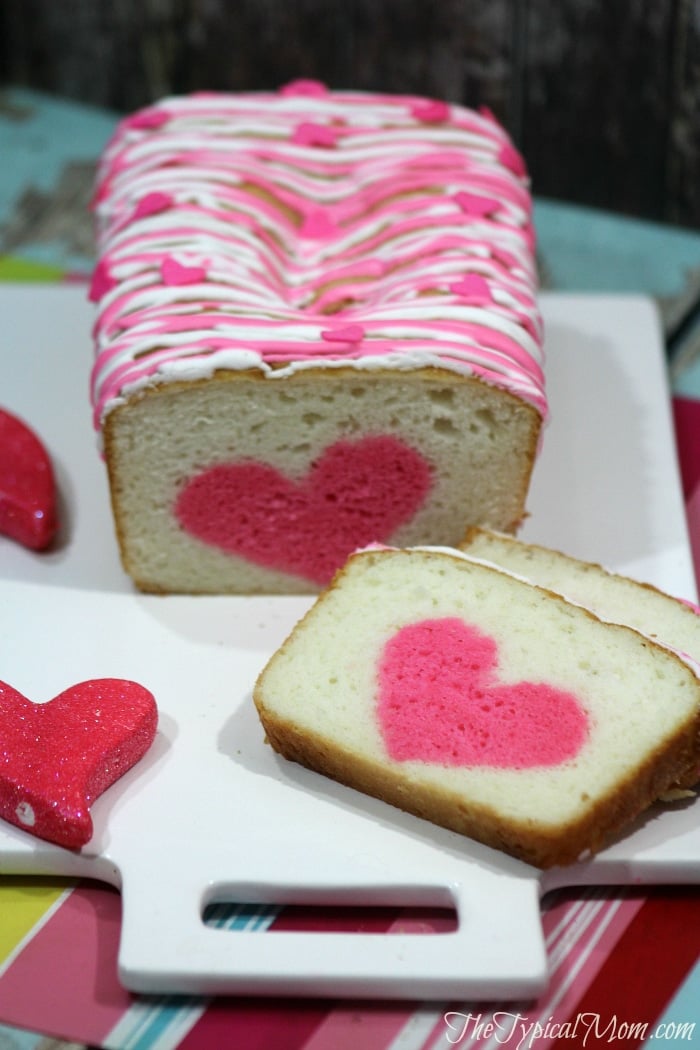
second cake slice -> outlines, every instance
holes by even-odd
[[[433,550],[374,550],[355,554],[262,672],[253,695],[269,742],[282,755],[410,812],[542,867],[568,863],[600,849],[697,763],[700,722],[700,680],[678,656],[628,627],[604,623],[590,612],[528,582],[454,552]]]

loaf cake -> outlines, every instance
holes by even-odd
[[[400,808],[543,868],[566,864],[599,850],[697,764],[700,726],[700,678],[677,654],[626,626],[606,623],[584,608],[512,574],[454,551],[376,549],[355,553],[261,672],[253,696],[268,741],[281,755]]]
[[[471,523],[513,532],[526,512],[527,492],[547,411],[530,192],[523,160],[493,115],[422,98],[330,90],[305,80],[275,92],[207,93],[165,99],[121,121],[100,162],[95,196],[98,260],[92,281],[96,358],[91,380],[94,420],[106,463],[118,542],[124,567],[141,590],[166,593],[312,593],[326,584],[351,551],[370,544],[456,544]]]

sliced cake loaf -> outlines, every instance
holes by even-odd
[[[700,680],[678,655],[625,626],[605,623],[585,609],[499,569],[450,551],[373,549],[354,554],[262,672],[253,695],[268,740],[280,754],[403,809],[542,867],[569,863],[609,842],[697,762],[700,721]]]
[[[312,592],[324,586],[353,550],[371,544],[458,543],[470,523],[514,530],[522,519],[547,405],[530,190],[524,162],[492,115],[422,98],[331,90],[305,80],[275,92],[205,93],[165,99],[121,121],[101,160],[95,196],[98,259],[90,294],[96,305],[92,406],[107,468],[116,533],[124,567],[141,590],[157,592]]]

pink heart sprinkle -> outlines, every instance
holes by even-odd
[[[511,270],[516,268],[521,265],[514,254],[501,248],[491,250],[491,256],[494,261],[505,268]]]
[[[93,193],[89,203],[90,210],[95,210],[97,206],[111,194],[112,190],[112,180],[107,178],[97,187]]]
[[[536,248],[537,238],[533,223],[529,223],[523,227],[523,233],[530,251],[534,253]]]
[[[464,276],[460,281],[450,285],[450,291],[458,295],[470,305],[487,305],[493,301],[489,285],[483,276],[471,273]]]
[[[327,240],[336,236],[338,231],[335,225],[325,210],[320,208],[311,210],[305,214],[299,233],[300,237],[310,240]]]
[[[147,130],[148,129],[157,129],[169,121],[170,115],[166,110],[162,109],[152,108],[137,113],[130,117],[126,118],[126,124],[128,127]]]
[[[162,262],[161,267],[161,276],[164,284],[171,286],[181,286],[199,283],[206,280],[207,273],[205,268],[201,266],[184,266],[171,256],[167,256]]]
[[[482,767],[517,770],[560,765],[578,754],[588,735],[588,717],[574,694],[534,680],[505,685],[498,677],[498,647],[495,639],[456,616],[410,623],[391,637],[384,648],[378,666],[379,691],[377,709],[380,728],[389,756],[397,761],[417,761],[457,767]]]
[[[410,110],[413,117],[418,120],[425,123],[435,123],[444,121],[448,119],[450,114],[450,108],[448,104],[442,101],[434,100],[418,100],[411,105]]]
[[[132,218],[137,219],[159,213],[166,210],[171,207],[173,203],[173,199],[170,195],[160,192],[152,192],[140,199],[134,211]]]
[[[496,199],[471,193],[466,191],[458,191],[454,196],[454,200],[458,204],[462,211],[467,214],[479,217],[485,217],[490,215],[499,208],[499,203]]]
[[[496,117],[491,108],[485,105],[481,105],[478,109],[479,114],[484,118],[497,125],[500,124]]]
[[[280,89],[279,94],[284,97],[304,97],[317,98],[326,96],[328,93],[328,89],[325,84],[317,80],[301,78],[293,81],[284,86]]]
[[[532,318],[528,315],[520,312],[517,316],[518,322],[529,335],[535,340],[540,340],[541,334],[538,330]]]
[[[97,302],[117,285],[117,281],[111,274],[106,260],[101,260],[96,266],[93,272],[88,297],[91,302]]]
[[[324,147],[333,147],[336,143],[336,133],[333,128],[326,125],[322,125],[311,122],[302,122],[295,128],[291,138],[292,142],[297,145]]]
[[[507,143],[502,146],[499,152],[499,161],[506,167],[519,177],[524,177],[527,173],[526,167],[523,159],[521,155],[513,145]]]
[[[320,336],[325,340],[333,342],[354,343],[360,343],[364,337],[365,333],[363,326],[356,324],[351,324],[346,326],[322,331]]]
[[[363,266],[363,272],[370,277],[382,277],[389,269],[391,265],[379,259],[370,259],[365,262]]]

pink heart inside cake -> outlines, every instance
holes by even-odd
[[[262,566],[292,572],[315,583],[325,585],[356,547],[385,541],[422,506],[431,485],[431,468],[421,455],[402,442],[390,436],[374,436],[356,442],[340,441],[326,449],[303,478],[293,481],[270,465],[253,461],[216,464],[193,477],[182,487],[173,510],[181,526],[190,534],[219,549],[245,557]]]
[[[94,366],[90,383],[94,422],[104,454],[122,563],[140,590],[158,593],[298,593],[325,583],[350,552],[373,542],[407,545],[458,543],[471,523],[511,531],[520,524],[548,409],[531,194],[523,160],[492,114],[436,99],[330,88],[306,81],[287,84],[278,91],[227,93],[205,92],[169,97],[121,121],[100,159],[95,195],[98,258],[90,293],[96,305]],[[380,438],[402,448],[399,479],[374,463]],[[331,446],[364,438],[343,469]]]
[[[518,769],[557,765],[575,757],[586,740],[588,729],[587,715],[574,695],[539,682],[502,683],[498,678],[498,655],[496,641],[456,617],[417,622],[401,629],[386,644],[380,662],[378,715],[383,738],[390,756],[397,761],[423,761],[450,765]]]

